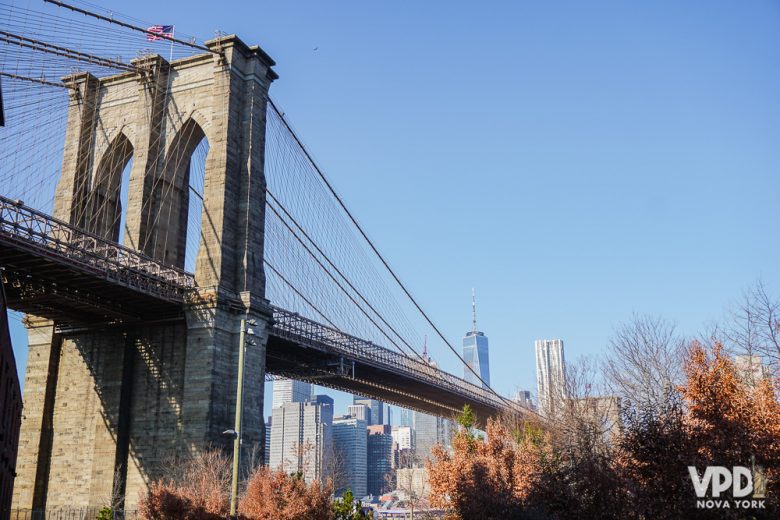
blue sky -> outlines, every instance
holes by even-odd
[[[535,390],[533,340],[541,338],[564,338],[567,359],[601,354],[615,326],[635,312],[661,315],[677,322],[681,331],[691,335],[722,316],[729,303],[759,277],[780,294],[780,242],[776,239],[780,208],[780,4],[771,1],[545,2],[364,2],[264,1],[217,3],[139,1],[133,2],[131,15],[157,23],[175,23],[182,32],[208,37],[217,29],[262,46],[278,63],[279,78],[271,91],[356,215],[434,319],[456,345],[470,325],[470,290],[477,288],[480,326],[490,338],[493,387],[506,394],[520,388]],[[21,365],[25,348],[17,326],[14,336]],[[122,13],[130,10],[125,2],[102,2]]]

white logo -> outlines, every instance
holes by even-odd
[[[741,466],[735,466],[731,469],[721,466],[708,466],[705,471],[704,475],[700,480],[696,468],[690,465],[688,469],[698,498],[704,498],[707,493],[707,488],[711,486],[711,496],[716,498],[720,496],[722,492],[732,488],[732,496],[735,498],[741,498],[750,494],[753,490],[753,477],[751,472],[748,468]]]
[[[744,509],[765,507],[763,500],[732,500],[720,499],[722,494],[730,490],[730,496],[734,499],[742,499],[753,493],[753,499],[764,498],[765,478],[762,469],[757,467],[755,471],[743,466],[726,467],[722,466],[707,466],[701,478],[696,467],[688,465],[688,469],[696,495],[700,499],[711,498],[707,500],[697,500],[697,508],[711,509],[739,508]],[[757,482],[757,488],[754,494],[754,478]]]

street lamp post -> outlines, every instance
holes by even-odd
[[[236,397],[235,420],[234,429],[223,432],[233,436],[233,459],[230,508],[230,520],[236,520],[237,516],[237,502],[240,455],[242,417],[243,399],[244,358],[246,346],[245,334],[254,335],[253,329],[246,329],[247,321],[244,317],[240,323],[239,348],[238,371]],[[254,326],[254,320],[249,322]]]

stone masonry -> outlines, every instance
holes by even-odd
[[[195,272],[198,290],[180,317],[155,322],[109,323],[88,326],[64,325],[28,315],[29,356],[24,393],[24,410],[13,505],[21,510],[108,506],[114,494],[123,495],[126,509],[135,509],[140,494],[177,458],[206,449],[233,445],[219,433],[233,426],[240,319],[255,319],[256,345],[247,347],[244,395],[243,450],[264,449],[263,396],[267,331],[270,320],[263,268],[265,193],[264,158],[266,105],[269,86],[276,77],[272,61],[260,48],[247,46],[234,35],[206,42],[213,52],[168,62],[156,55],[133,61],[143,71],[98,79],[87,72],[63,79],[74,87],[70,102],[63,165],[55,202],[55,215],[114,241],[123,233],[123,243],[166,264],[183,267],[186,242],[189,158],[202,138],[209,140],[200,240]],[[118,195],[121,173],[132,157],[127,208],[119,209]],[[126,211],[126,231],[118,228],[119,211]]]

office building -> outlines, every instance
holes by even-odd
[[[404,491],[411,497],[418,499],[427,497],[430,490],[427,471],[424,467],[416,467],[412,468],[401,468],[396,470],[396,483],[398,489]]]
[[[367,493],[374,496],[379,496],[384,492],[395,487],[392,480],[394,464],[393,445],[393,441],[390,425],[374,425],[368,426],[367,449]]]
[[[472,313],[473,323],[471,331],[467,332],[463,340],[463,358],[467,366],[464,367],[464,379],[469,382],[487,388],[490,384],[489,358],[488,337],[477,329],[475,292],[472,289]]]
[[[269,464],[273,469],[280,468],[287,473],[302,473],[306,482],[321,481],[331,475],[333,450],[332,439],[333,409],[333,399],[325,395],[317,395],[305,402],[288,402],[272,410],[271,440]]]
[[[414,431],[411,426],[399,426],[392,428],[391,433],[394,442],[397,446],[398,449],[413,449],[415,446]]]
[[[364,404],[354,404],[348,406],[348,415],[355,418],[365,421],[367,425],[371,425],[372,412],[371,408]]]
[[[400,408],[398,413],[399,419],[397,426],[404,426],[413,427],[414,420],[413,415],[414,412],[408,409]]]
[[[534,404],[532,399],[531,392],[527,390],[521,390],[516,393],[514,397],[514,401],[524,407],[530,410],[534,410],[537,408]]]
[[[269,416],[267,421],[265,423],[265,429],[264,458],[263,465],[268,466],[270,462],[271,440],[272,416]]]
[[[347,416],[333,420],[334,471],[334,484],[336,495],[339,495],[348,489],[357,497],[367,496],[367,421]]]
[[[435,445],[440,444],[445,447],[450,446],[451,421],[439,417],[418,412],[414,413],[415,460],[418,465],[423,465],[425,461],[431,457],[431,451]]]
[[[384,405],[382,401],[374,399],[365,398],[357,396],[353,396],[353,404],[358,405],[362,404],[368,407],[371,411],[371,420],[367,421],[369,425],[379,425],[384,424],[384,416],[383,411]]]
[[[415,449],[416,445],[415,438],[415,430],[410,426],[401,426],[397,427],[393,427],[391,431],[391,436],[393,440],[394,460],[395,467],[412,467],[415,463]]]
[[[566,395],[565,363],[563,341],[559,339],[552,340],[539,340],[535,341],[538,402],[540,414],[550,416],[556,414],[556,409],[560,407]]]
[[[749,387],[754,388],[765,378],[769,377],[769,372],[768,368],[763,362],[761,356],[755,355],[736,355],[734,359],[734,365],[737,376],[743,383]]]
[[[272,407],[276,408],[281,406],[285,403],[296,402],[303,402],[307,401],[311,398],[312,388],[311,384],[291,379],[278,379],[273,382],[273,392]]]

